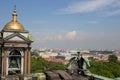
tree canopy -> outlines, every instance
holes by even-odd
[[[33,73],[42,72],[44,68],[46,68],[52,70],[65,70],[66,66],[64,64],[60,63],[56,63],[44,60],[45,59],[39,58],[33,58],[32,56],[31,61],[31,73]]]
[[[120,63],[111,62],[107,62],[99,61],[92,60],[90,61],[91,67],[88,67],[88,69],[89,69],[91,73],[103,76],[107,77],[112,78],[120,77]]]
[[[118,59],[116,55],[110,55],[108,58],[109,62],[116,62],[114,63],[118,62]]]

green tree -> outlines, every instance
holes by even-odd
[[[65,70],[66,69],[66,65],[65,65],[61,63],[56,63],[48,61],[47,61],[41,58],[35,58],[31,57],[31,73],[37,73],[42,72],[44,68],[47,68],[51,70]]]
[[[91,73],[103,76],[107,77],[112,78],[120,77],[120,63],[111,62],[107,62],[99,61],[92,60],[90,61],[91,67],[88,67],[88,69],[89,69]]]
[[[109,62],[116,62],[114,63],[118,62],[118,59],[116,55],[110,55],[108,58]]]

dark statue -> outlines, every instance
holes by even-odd
[[[68,66],[68,70],[69,70],[71,74],[75,74],[76,73],[78,75],[83,75],[84,76],[86,71],[88,71],[86,67],[86,65],[90,66],[88,58],[84,58],[81,53],[80,55],[80,52],[77,52],[78,57],[77,55],[77,57],[72,57],[69,62]]]

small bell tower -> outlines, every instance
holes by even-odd
[[[12,15],[12,20],[6,24],[0,33],[0,75],[2,76],[15,75],[19,75],[30,74],[30,60],[31,52],[30,54],[31,48],[31,43],[33,42],[33,38],[32,37],[27,30],[25,30],[22,24],[18,22],[17,18],[17,14],[16,7],[15,8]]]

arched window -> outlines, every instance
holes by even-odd
[[[11,56],[12,55],[16,55],[17,56],[22,54],[17,50],[12,50],[14,51],[11,51],[9,55]]]

